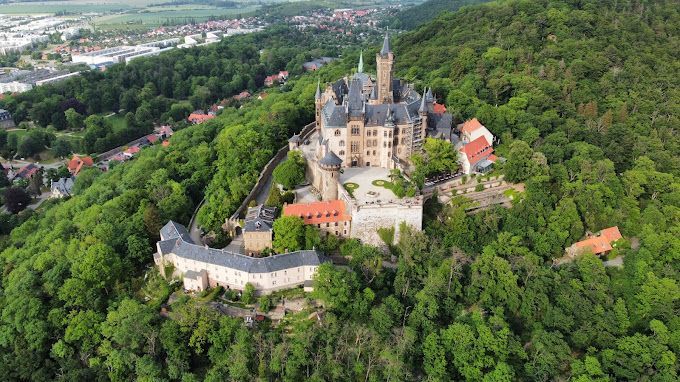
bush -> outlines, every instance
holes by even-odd
[[[254,286],[250,283],[246,283],[245,287],[242,293],[241,300],[244,304],[251,304],[254,302],[255,294],[255,290]]]
[[[475,185],[475,191],[480,192],[480,191],[484,191],[485,187],[484,184],[480,184],[482,183]]]
[[[260,297],[258,301],[259,306],[259,310],[265,313],[269,312],[271,310],[273,303],[271,296],[267,295],[263,295],[265,296]]]
[[[282,185],[285,189],[289,190],[302,183],[305,181],[305,173],[306,161],[300,152],[296,150],[288,152],[287,160],[277,166],[273,172],[273,179],[275,183]]]

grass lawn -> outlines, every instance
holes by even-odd
[[[111,123],[114,130],[114,131],[122,129],[126,127],[125,117],[123,115],[115,114],[104,118]]]
[[[357,183],[349,182],[348,182],[343,184],[344,187],[347,191],[351,197],[355,197],[354,196],[353,192],[360,187],[359,186]]]
[[[220,17],[227,18],[253,12],[260,8],[258,5],[247,5],[247,6],[236,8],[229,8],[198,6],[151,7],[139,12],[130,12],[122,14],[105,15],[94,19],[93,22],[98,28],[105,29],[126,29],[138,27],[148,27],[159,26],[167,22],[180,24],[195,21],[199,22],[206,21],[213,17]]]

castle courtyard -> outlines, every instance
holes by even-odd
[[[344,168],[340,176],[340,184],[353,183],[359,185],[352,193],[354,197],[359,205],[366,204],[381,204],[400,199],[390,190],[381,186],[375,185],[372,183],[377,180],[389,181],[390,170],[384,168],[374,167],[351,167],[349,168]]]

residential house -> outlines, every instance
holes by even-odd
[[[283,216],[296,216],[301,218],[306,225],[312,225],[318,228],[321,232],[325,232],[326,236],[331,235],[342,237],[348,237],[350,233],[351,215],[347,213],[345,203],[340,200],[332,200],[328,201],[323,201],[308,203],[287,204],[283,208]]]
[[[482,135],[459,148],[459,160],[462,170],[465,174],[470,174],[476,172],[483,173],[489,171],[497,159],[497,158],[493,153],[493,148],[484,135]]]
[[[11,128],[15,127],[15,125],[12,117],[10,112],[4,109],[0,109],[0,128]]]
[[[489,144],[493,144],[494,140],[494,136],[486,127],[481,124],[477,118],[475,118],[466,121],[458,126],[460,133],[461,141],[465,143],[471,142],[475,140],[481,136],[484,136]]]
[[[212,114],[207,114],[202,111],[203,110],[198,110],[193,113],[191,113],[187,119],[187,120],[193,124],[199,124],[212,119],[216,117],[216,115]]]
[[[251,93],[247,91],[243,91],[237,95],[236,94],[233,98],[238,101],[244,100],[249,98],[251,97]]]
[[[334,58],[328,57],[320,57],[322,58],[312,60],[307,62],[303,63],[303,67],[305,71],[315,71],[334,60]]]
[[[60,198],[67,197],[71,196],[72,190],[74,183],[74,179],[72,176],[67,178],[61,178],[57,181],[51,181],[51,193],[50,198]]]
[[[68,162],[67,167],[69,171],[73,176],[77,176],[83,168],[92,167],[94,163],[93,159],[89,156],[79,156],[74,154],[71,160]]]
[[[30,163],[22,167],[17,171],[16,172],[14,176],[14,180],[19,179],[31,179],[35,174],[39,172],[40,168],[40,167],[32,163]]]
[[[613,226],[602,230],[596,234],[586,238],[586,239],[575,243],[566,250],[567,255],[574,257],[575,256],[587,253],[591,253],[597,256],[607,255],[616,245],[616,241],[622,238],[622,236],[617,226]]]

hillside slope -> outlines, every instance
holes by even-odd
[[[580,7],[569,7],[566,3],[542,0],[492,3],[464,9],[455,14],[447,14],[402,37],[397,45],[398,67],[407,78],[422,80],[423,85],[432,86],[438,95],[460,119],[477,116],[497,135],[524,139],[543,148],[551,163],[562,160],[555,144],[558,134],[564,134],[571,141],[586,141],[602,148],[619,172],[630,168],[633,158],[644,154],[654,159],[660,169],[679,174],[679,136],[673,133],[679,124],[678,103],[680,96],[680,41],[679,37],[680,17],[672,2],[659,1],[655,2],[619,1],[616,8],[603,6],[601,1],[582,1]]]
[[[483,3],[491,0],[427,0],[421,4],[403,10],[396,14],[389,22],[391,28],[410,30],[430,21],[437,17],[444,12],[454,12],[464,6]]]

